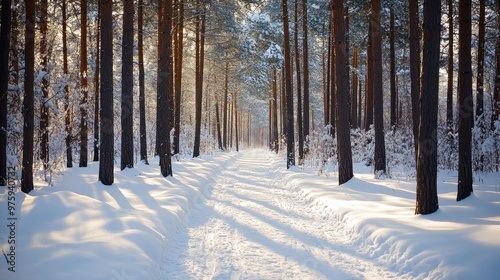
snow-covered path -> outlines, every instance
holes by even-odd
[[[175,247],[168,249],[163,269],[166,273],[167,279],[368,279],[372,278],[385,279],[398,277],[397,272],[390,270],[387,264],[376,263],[373,258],[365,255],[358,247],[362,244],[357,236],[353,233],[330,212],[318,206],[313,205],[287,188],[283,179],[287,171],[281,168],[282,162],[277,160],[268,151],[258,150],[250,150],[242,152],[229,162],[219,174],[211,191],[203,202],[194,211],[186,229],[178,234]]]

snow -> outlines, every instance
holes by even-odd
[[[480,174],[475,183],[473,196],[461,202],[455,202],[457,172],[440,172],[438,186],[440,209],[435,214],[414,216],[415,180],[396,178],[375,179],[370,167],[355,164],[355,178],[339,187],[335,177],[318,176],[316,170],[295,167],[286,171],[284,159],[266,150],[250,149],[239,153],[231,152],[174,162],[174,177],[160,177],[157,160],[151,160],[151,165],[138,164],[137,168],[121,171],[115,169],[115,185],[105,186],[97,181],[98,165],[93,163],[87,168],[70,168],[49,187],[38,181],[36,190],[27,195],[16,192],[16,272],[9,272],[7,262],[0,261],[0,279],[345,279],[497,279],[500,272],[500,174]],[[7,190],[3,187],[0,198],[0,222],[7,224]],[[4,253],[9,253],[5,224],[0,232],[0,244]]]

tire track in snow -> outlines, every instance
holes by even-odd
[[[218,177],[210,195],[195,211],[185,231],[178,236],[177,245],[168,252],[165,267],[167,279],[346,279],[395,278],[401,276],[380,266],[358,252],[355,241],[343,224],[331,214],[312,206],[299,195],[289,190],[284,184],[283,177],[286,171],[282,167],[283,163],[273,154],[264,150],[249,150],[243,152],[228,163]]]

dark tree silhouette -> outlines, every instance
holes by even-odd
[[[413,132],[415,153],[415,162],[417,162],[418,148],[418,138],[420,111],[419,107],[420,85],[420,43],[419,12],[418,10],[419,0],[409,0],[409,32],[410,54],[410,90],[411,100]]]
[[[133,140],[133,79],[133,64],[134,42],[134,30],[133,26],[134,22],[134,0],[123,0],[123,24],[122,47],[122,71],[121,94],[121,160],[120,169],[133,168],[134,164],[134,158],[133,153],[134,149]]]
[[[158,0],[161,2],[158,22],[159,26],[158,72],[157,87],[157,135],[158,145],[157,150],[159,157],[161,175],[165,177],[173,175],[171,159],[170,130],[170,123],[171,113],[170,109],[171,103],[170,97],[173,89],[172,47],[172,0]]]
[[[382,34],[381,25],[381,11],[380,0],[371,0],[371,16],[372,30],[371,35],[372,39],[373,69],[373,105],[374,111],[375,141],[374,164],[375,177],[386,173],[386,160],[385,149],[383,107],[383,95],[382,62],[382,45],[381,38]]]
[[[282,12],[284,35],[284,49],[285,63],[284,67],[285,79],[286,115],[286,125],[287,159],[287,169],[295,165],[294,133],[294,129],[293,100],[292,77],[291,60],[290,41],[289,28],[289,20],[288,11],[287,0],[282,0]]]
[[[28,193],[34,188],[33,181],[33,157],[34,124],[34,60],[35,38],[35,0],[25,0],[26,15],[25,28],[25,61],[24,84],[24,97],[22,111],[24,117],[23,136],[23,148],[22,171],[21,188],[24,193]]]
[[[225,75],[224,97],[223,112],[223,149],[227,151],[227,123],[228,119],[227,115],[228,111],[228,98],[229,76],[228,78],[229,72],[229,62],[227,61],[226,60]]]
[[[72,133],[71,116],[69,100],[69,87],[66,80],[64,88],[64,94],[65,127],[65,131],[66,135],[65,139],[66,153],[66,166],[69,168],[73,167],[72,146]],[[63,71],[66,79],[69,77],[68,60],[67,35],[67,17],[66,0],[62,0],[62,29],[63,51]]]
[[[472,80],[471,55],[471,34],[472,30],[471,23],[471,0],[459,0],[459,75],[458,108],[459,112],[458,116],[459,152],[458,175],[458,185],[457,202],[467,197],[473,192],[472,185],[472,162],[471,145],[472,135],[471,130],[473,123],[473,111]]]
[[[452,125],[453,127],[453,83],[454,61],[454,42],[453,9],[454,9],[453,0],[448,0],[448,39],[449,37],[448,46],[448,65],[447,96],[446,119],[449,132],[453,130]]]
[[[79,71],[82,96],[79,107],[80,113],[80,154],[79,167],[87,167],[88,161],[88,119],[87,121],[88,112],[87,108],[88,104],[88,89],[87,66],[87,0],[81,0],[80,4],[81,10],[81,24],[80,53],[80,71]]]
[[[205,31],[206,26],[205,15],[206,11],[204,5],[197,1],[198,11],[197,19],[196,48],[196,82],[195,105],[196,109],[195,118],[195,133],[194,146],[193,157],[198,157],[200,154],[201,128],[202,114],[203,90],[203,79],[204,65]]]
[[[418,151],[417,172],[416,201],[416,205],[415,214],[429,214],[435,212],[439,208],[437,192],[437,130],[438,96],[439,77],[440,33],[441,1],[427,0],[424,3],[423,28],[423,47],[422,64],[420,121],[418,143],[419,147]]]
[[[146,123],[145,93],[145,82],[144,59],[143,32],[144,14],[144,0],[139,0],[138,5],[138,55],[139,77],[139,118],[140,150],[140,160],[147,164],[148,164],[147,153],[147,146]]]
[[[393,8],[391,8],[390,17],[390,102],[390,122],[391,128],[395,128],[397,125],[397,103],[396,80],[396,68],[395,45],[395,16]]]
[[[297,93],[297,115],[296,113],[297,121],[298,151],[298,155],[299,165],[301,165],[303,160],[304,154],[304,141],[303,128],[302,105],[302,88],[301,67],[300,62],[299,39],[299,23],[298,18],[299,0],[295,0],[294,13],[294,48],[295,56]]]
[[[350,136],[350,130],[349,117],[350,113],[349,106],[349,99],[350,95],[348,87],[349,81],[347,74],[348,73],[347,64],[348,58],[346,46],[345,32],[344,9],[343,0],[333,0],[333,7],[335,29],[334,32],[336,60],[336,93],[338,105],[337,116],[338,125],[337,130],[337,147],[339,167],[339,185],[347,182],[353,177],[352,156]]]
[[[113,7],[112,0],[100,0],[101,6],[101,57],[100,102],[101,106],[100,111],[100,143],[99,180],[105,185],[112,185],[114,181],[114,174],[113,170],[114,164],[114,127],[113,104],[113,29],[113,25],[112,11]]]
[[[183,49],[184,27],[184,1],[180,0],[176,1],[178,10],[177,21],[177,37],[175,51],[175,99],[174,110],[175,114],[174,119],[174,154],[178,154],[180,146],[180,120],[181,102],[182,80]]]
[[[48,22],[47,18],[48,2],[47,0],[42,0],[40,3],[40,46],[41,66],[42,70],[45,74],[42,78],[41,84],[42,100],[40,107],[39,135],[40,137],[40,157],[44,170],[47,170],[49,159],[49,149],[48,141],[49,130],[48,132],[49,124],[49,109],[47,105],[49,97],[49,81],[47,80],[48,66],[48,58],[47,35]]]
[[[303,40],[302,48],[303,52],[303,63],[302,67],[303,71],[303,134],[305,142],[310,133],[310,117],[309,113],[310,107],[310,95],[309,90],[310,86],[309,79],[309,58],[308,35],[308,23],[307,4],[307,0],[302,0],[302,26],[303,32],[302,36]]]
[[[367,71],[366,75],[365,98],[365,129],[366,131],[370,130],[371,125],[373,125],[373,43],[372,36],[370,35],[368,36],[367,57]],[[372,27],[373,23],[370,19],[369,26],[369,34],[373,33],[372,32]]]
[[[10,42],[11,20],[11,0],[2,0],[1,28],[0,35],[0,186],[5,186],[7,183],[7,155],[6,151],[7,143],[7,108],[8,110],[7,102],[8,98],[7,98],[9,78],[9,54]]]
[[[93,141],[94,145],[93,152],[93,161],[95,162],[99,160],[99,109],[100,75],[100,15],[100,3],[98,0],[98,11],[96,34],[97,39],[96,46],[96,55],[95,66],[94,85],[95,89],[94,104],[94,137]]]

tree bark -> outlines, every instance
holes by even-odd
[[[174,124],[174,154],[179,154],[180,150],[180,127],[181,107],[182,85],[182,72],[183,56],[184,20],[184,1],[180,0],[178,2],[179,10],[178,10],[177,33],[177,40],[175,62],[175,68],[176,66],[175,75],[175,105],[174,113],[175,111]]]
[[[367,57],[367,68],[365,92],[365,130],[369,132],[371,125],[373,125],[373,43],[372,36],[370,35],[368,36]],[[369,34],[373,33],[372,32],[372,27],[373,23],[370,19],[369,26]]]
[[[308,35],[308,21],[307,4],[307,0],[302,0],[302,11],[303,47],[302,45],[303,53],[303,89],[303,135],[306,142],[308,141],[308,137],[310,133],[310,117],[309,113],[310,107],[310,94],[309,89],[310,85],[309,80],[309,58]]]
[[[100,89],[100,102],[101,106],[100,111],[100,142],[99,179],[103,185],[112,185],[114,181],[114,131],[113,86],[113,20],[112,15],[113,5],[112,0],[100,0],[101,6],[101,57],[100,66],[101,70]]]
[[[99,104],[100,86],[99,88],[100,82],[100,31],[101,33],[100,26],[100,3],[98,0],[98,16],[96,20],[97,22],[97,28],[96,57],[95,67],[94,84],[95,89],[94,112],[94,147],[93,160],[94,162],[99,161],[99,111],[100,107]]]
[[[272,95],[272,118],[273,134],[272,138],[273,144],[273,149],[277,154],[279,150],[279,145],[278,126],[278,122],[277,101],[277,72],[276,68],[273,68]]]
[[[500,112],[500,35],[497,39],[496,51],[495,55],[496,65],[494,87],[494,100],[492,116],[492,121],[491,126],[493,131],[495,128],[495,121],[499,120]],[[500,32],[500,17],[499,15],[497,18],[498,23],[497,24],[498,29],[497,32]],[[497,1],[497,13],[500,15],[500,1]],[[497,157],[497,164],[498,162],[498,155]]]
[[[459,111],[458,118],[459,157],[458,172],[458,186],[457,201],[464,199],[470,195],[473,191],[472,186],[472,166],[471,143],[472,138],[471,131],[473,120],[472,74],[471,63],[471,0],[459,0],[459,77],[458,106]]]
[[[223,116],[223,149],[226,150],[227,148],[227,124],[228,118],[227,120],[228,106],[228,98],[229,76],[228,78],[229,72],[229,63],[230,62],[226,61],[225,66],[225,78],[224,95]]]
[[[350,116],[349,103],[349,91],[348,87],[349,81],[347,74],[348,71],[347,66],[348,56],[346,52],[345,25],[344,16],[344,7],[343,0],[333,0],[333,9],[335,29],[334,33],[335,37],[336,85],[337,100],[338,104],[337,117],[338,124],[337,131],[337,148],[339,167],[339,185],[343,184],[350,180],[353,176],[352,157],[350,135],[349,114]]]
[[[68,61],[67,38],[67,27],[66,20],[67,22],[66,0],[62,0],[62,32],[63,48],[63,69],[65,82],[64,89],[65,96],[64,94],[65,127],[65,131],[66,135],[65,139],[66,151],[66,166],[69,168],[73,167],[72,146],[71,148],[72,140],[71,112],[70,108],[68,79],[69,78]]]
[[[238,116],[237,97],[237,91],[234,92],[233,101],[234,118],[235,124],[235,144],[236,152],[239,152],[239,143],[238,124]]]
[[[435,212],[439,208],[437,192],[437,126],[438,104],[440,37],[441,1],[427,0],[424,3],[423,30],[423,46],[421,88],[420,119],[418,143],[419,147],[418,153],[417,170],[416,203],[416,207],[415,214],[429,214]]]
[[[24,193],[28,193],[34,188],[33,179],[33,156],[34,124],[34,61],[35,39],[35,0],[25,0],[26,15],[25,28],[25,61],[24,84],[24,97],[22,111],[24,117],[23,134],[23,148],[22,171],[21,188]]]
[[[476,90],[477,94],[476,95],[477,102],[476,103],[476,117],[478,118],[483,115],[484,107],[484,70],[485,48],[485,0],[480,0],[479,2],[480,8],[478,28],[479,29],[478,40],[478,46],[477,69]]]
[[[88,126],[87,119],[88,113],[87,109],[88,103],[88,90],[87,67],[87,0],[81,0],[80,4],[81,10],[81,24],[80,51],[80,80],[82,95],[79,106],[80,114],[80,154],[79,167],[87,167],[88,159]]]
[[[485,0],[480,0],[479,3],[480,7],[479,22],[478,47],[477,68],[476,91],[477,92],[476,97],[476,117],[479,123],[478,124],[482,134],[484,135],[485,131],[485,122],[483,113],[484,111],[484,72],[485,50]],[[484,166],[484,155],[482,152],[478,160],[479,164],[478,169],[483,172]]]
[[[330,56],[329,60],[330,64],[330,106],[330,115],[329,119],[330,129],[330,134],[334,139],[336,132],[336,111],[337,107],[336,100],[336,67],[335,63],[336,58],[335,47],[335,41],[334,34],[336,26],[334,25],[333,14],[332,12],[331,17],[331,33]]]
[[[396,74],[395,41],[395,18],[394,11],[391,7],[390,18],[390,98],[391,102],[390,109],[391,107],[390,114],[390,122],[391,128],[396,128],[397,124],[397,103],[396,80]]]
[[[173,175],[172,169],[171,156],[170,130],[171,126],[170,118],[172,117],[170,109],[171,103],[170,97],[173,89],[172,80],[172,32],[172,0],[159,0],[161,9],[160,17],[158,21],[159,25],[160,44],[158,52],[159,54],[158,68],[157,97],[157,121],[158,151],[161,175],[165,177]]]
[[[223,150],[223,147],[221,133],[220,116],[219,109],[218,94],[215,94],[216,101],[215,105],[216,115],[216,127],[217,133],[218,145],[220,150]]]
[[[297,89],[297,115],[298,153],[299,164],[301,165],[303,160],[304,154],[304,144],[303,129],[302,106],[302,96],[301,69],[300,60],[298,32],[299,32],[298,23],[299,23],[298,18],[298,11],[299,7],[298,2],[300,0],[295,0],[294,15],[294,36],[295,58],[296,69]]]
[[[323,99],[323,104],[324,122],[325,128],[329,124],[330,120],[329,109],[330,103],[329,99],[330,89],[330,70],[331,38],[331,31],[330,33],[331,28],[330,17],[328,24],[328,43],[325,47],[325,40],[323,40],[322,65],[323,63],[323,82],[324,86]],[[326,52],[326,57],[324,56]]]
[[[284,48],[285,64],[284,68],[285,70],[285,86],[286,108],[286,127],[287,157],[287,169],[295,165],[294,134],[294,130],[293,99],[292,79],[291,62],[290,42],[289,27],[289,22],[287,0],[282,0],[282,12],[284,35]]]
[[[449,37],[448,46],[448,68],[447,101],[447,109],[446,118],[449,130],[452,130],[453,120],[453,80],[454,64],[453,60],[454,54],[454,37],[453,14],[453,0],[448,0],[448,39]]]
[[[420,92],[420,43],[419,12],[418,10],[419,0],[409,0],[409,25],[410,57],[410,90],[411,100],[412,116],[413,130],[415,154],[415,162],[417,162],[418,148],[418,141],[420,110],[419,100]]]
[[[196,23],[201,25],[198,29],[197,38],[199,38],[197,48],[197,64],[196,71],[197,69],[196,81],[195,106],[196,104],[195,127],[195,135],[193,157],[198,157],[200,154],[201,125],[202,112],[203,90],[203,81],[204,59],[204,53],[205,31],[205,16],[206,9],[199,7],[199,12],[203,14],[197,16],[200,22]],[[200,5],[199,1],[196,2]]]
[[[352,66],[353,70],[352,71],[352,79],[351,84],[352,82],[351,91],[352,89],[351,98],[352,98],[351,103],[351,127],[355,129],[356,128],[358,128],[358,110],[357,112],[358,106],[358,76],[357,72],[358,68],[358,50],[355,48],[353,51]]]
[[[46,172],[48,168],[49,156],[48,135],[49,121],[49,110],[47,104],[49,97],[49,93],[48,89],[49,83],[47,79],[48,71],[48,58],[47,35],[48,24],[47,20],[48,0],[42,0],[40,3],[40,43],[41,69],[44,73],[41,83],[42,99],[40,107],[39,136],[40,134],[40,159],[42,162],[43,168]]]
[[[139,0],[138,5],[138,55],[139,77],[139,117],[140,153],[140,160],[144,162],[145,164],[149,164],[147,157],[147,146],[146,123],[145,93],[145,81],[144,58],[143,33],[144,11],[143,13],[144,5],[143,0]]]
[[[375,119],[374,117],[375,135],[374,169],[376,177],[386,173],[386,161],[385,148],[384,129],[383,106],[383,99],[382,56],[381,29],[380,0],[371,0],[372,13],[371,18],[372,26],[372,30],[373,66],[373,104]]]
[[[134,0],[124,0],[123,5],[123,22],[122,45],[122,67],[121,98],[121,152],[120,169],[130,168],[134,168],[134,161],[133,126],[133,75],[134,32],[133,24],[134,24]]]
[[[9,53],[10,43],[11,21],[11,0],[2,0],[1,28],[0,35],[0,186],[4,186],[8,184],[7,167],[7,121],[8,99],[9,69]]]

